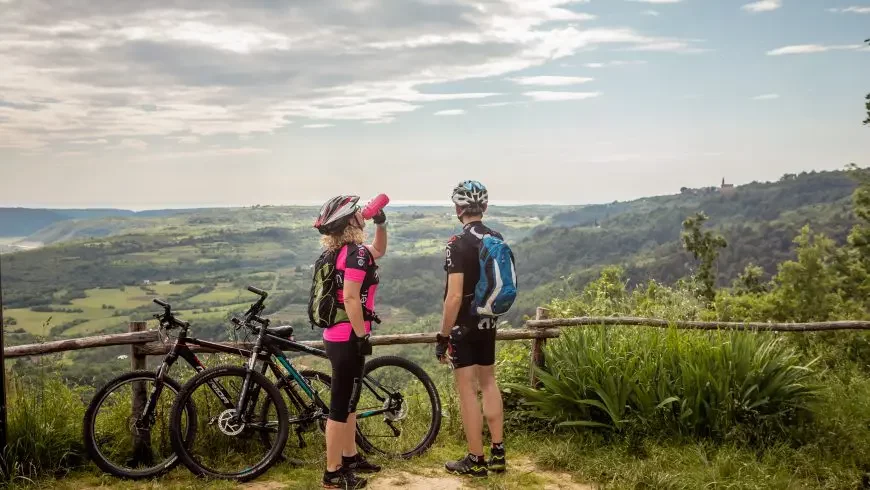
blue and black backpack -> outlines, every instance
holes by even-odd
[[[479,249],[480,277],[476,287],[472,307],[477,316],[494,318],[504,314],[512,307],[517,295],[517,282],[514,256],[511,249],[505,241],[493,235],[487,234],[481,237]]]

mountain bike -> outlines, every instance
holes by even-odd
[[[183,385],[170,410],[170,439],[173,449],[183,464],[197,476],[240,481],[248,481],[261,475],[278,461],[286,443],[290,425],[317,423],[323,430],[330,406],[313,388],[311,382],[294,367],[284,352],[297,352],[327,359],[325,351],[288,339],[258,312],[241,320],[233,317],[233,323],[256,334],[256,341],[246,366],[217,366],[198,373]],[[375,357],[365,363],[357,412],[356,442],[363,451],[388,457],[409,458],[421,454],[432,445],[441,427],[441,401],[435,385],[423,369],[409,360],[393,356]],[[196,407],[198,424],[191,437],[182,423],[187,407],[192,401]],[[301,415],[290,419],[279,390],[285,390]],[[213,384],[238,387],[238,393],[228,400],[213,389]],[[256,365],[265,355],[277,381],[271,382]],[[274,358],[287,373],[274,368]],[[212,435],[206,431],[217,428]]]
[[[168,423],[161,413],[168,413],[172,401],[181,389],[181,384],[169,376],[169,370],[181,358],[198,373],[207,369],[189,346],[192,345],[246,359],[252,355],[252,351],[189,337],[190,323],[179,319],[173,314],[171,305],[156,298],[154,303],[164,308],[163,313],[153,315],[159,322],[158,332],[162,339],[168,338],[168,332],[177,328],[179,332],[171,348],[155,371],[139,370],[124,373],[106,383],[93,397],[85,413],[83,424],[84,445],[91,460],[102,470],[116,477],[130,479],[144,479],[159,476],[173,469],[179,462],[168,440]],[[329,377],[323,373],[307,370],[297,373],[311,384],[325,384],[327,391]],[[244,317],[260,312],[267,293],[249,286],[250,291],[260,295],[260,299],[250,307]],[[282,326],[272,329],[275,336],[292,337],[292,326]],[[193,403],[185,403],[184,412],[188,420],[196,422],[196,411]],[[190,422],[184,438],[192,437],[197,424]],[[230,394],[215,384],[218,393],[228,401]],[[262,364],[263,375],[269,365]]]

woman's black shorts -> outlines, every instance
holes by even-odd
[[[332,342],[324,340],[325,350],[332,366],[331,395],[329,418],[335,421],[345,423],[349,414],[355,412],[360,394],[360,383],[366,358],[358,353],[357,342],[357,337],[353,331],[348,342]]]

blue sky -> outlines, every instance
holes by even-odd
[[[863,98],[870,90],[870,14],[869,0],[595,0],[572,2],[561,0],[390,0],[270,2],[116,2],[107,0],[55,3],[39,0],[0,0],[0,145],[0,205],[148,207],[314,203],[339,193],[373,194],[386,191],[395,201],[445,201],[457,181],[473,177],[489,185],[494,202],[589,203],[677,192],[680,187],[775,179],[787,172],[841,168],[849,162],[870,166],[870,128],[863,126]]]

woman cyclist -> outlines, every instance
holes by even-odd
[[[323,478],[323,486],[327,488],[364,488],[367,480],[356,476],[356,472],[379,472],[381,467],[367,461],[357,451],[355,440],[356,408],[359,396],[357,385],[361,379],[366,355],[372,354],[369,339],[371,328],[370,314],[374,311],[375,298],[379,281],[375,260],[384,255],[387,247],[386,218],[382,209],[372,218],[376,226],[375,239],[371,245],[365,244],[365,221],[358,204],[359,196],[341,196],[333,197],[323,205],[314,226],[324,235],[321,240],[325,250],[336,253],[335,267],[337,282],[336,300],[339,305],[334,325],[324,330],[323,337],[326,353],[332,365],[331,401],[326,430],[327,466]]]

